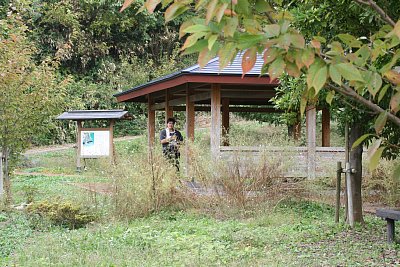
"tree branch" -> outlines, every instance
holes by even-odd
[[[383,20],[393,27],[395,26],[395,23],[383,9],[377,5],[375,1],[371,0],[353,0],[356,2],[362,5],[366,5],[371,7],[373,9],[380,15]]]
[[[379,106],[366,99],[353,90],[352,88],[347,85],[343,84],[342,84],[341,88],[328,83],[327,86],[337,92],[343,95],[345,95],[351,98],[364,105],[370,109],[379,113],[384,112],[386,111]],[[400,127],[400,118],[391,113],[388,112],[388,119],[398,126]]]

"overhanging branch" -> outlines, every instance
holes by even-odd
[[[379,106],[369,101],[360,95],[347,85],[344,84],[340,87],[335,86],[331,84],[327,84],[327,86],[340,94],[347,96],[364,105],[371,110],[372,110],[379,113],[384,112],[386,111]],[[400,127],[400,118],[391,113],[388,112],[388,119],[398,126]]]
[[[369,6],[375,10],[381,17],[383,20],[393,27],[395,26],[395,23],[383,9],[377,5],[375,1],[371,0],[353,0],[356,2],[360,4]]]

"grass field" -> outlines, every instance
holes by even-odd
[[[344,223],[334,224],[334,211],[331,206],[308,201],[295,194],[288,194],[278,199],[268,199],[243,208],[228,204],[211,203],[203,206],[166,207],[141,217],[126,219],[115,216],[113,212],[115,198],[111,196],[87,191],[74,185],[78,183],[104,183],[111,182],[103,162],[87,161],[87,171],[81,174],[75,173],[73,149],[56,152],[51,152],[30,156],[19,170],[26,174],[15,176],[12,181],[13,199],[16,206],[30,197],[36,202],[44,200],[53,201],[69,201],[96,215],[95,221],[82,228],[73,230],[29,216],[23,211],[3,209],[0,213],[0,266],[396,266],[400,265],[400,245],[387,245],[386,240],[386,223],[372,215],[365,215],[365,224],[351,229]],[[120,158],[143,152],[144,138],[116,143]],[[400,237],[400,232],[397,228],[397,236]]]

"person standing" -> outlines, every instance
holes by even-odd
[[[168,118],[167,121],[167,127],[160,132],[160,143],[161,141],[164,156],[175,166],[178,172],[179,172],[179,160],[180,156],[179,147],[181,142],[183,142],[183,137],[181,133],[177,130],[176,131],[175,126],[176,120],[173,118]]]

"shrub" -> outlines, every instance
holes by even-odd
[[[83,210],[81,206],[68,201],[63,202],[55,201],[51,201],[46,200],[35,203],[27,207],[27,212],[31,217],[33,219],[43,219],[49,221],[51,224],[69,228],[70,229],[75,229],[83,227],[87,224],[95,219],[95,216]]]
[[[398,160],[382,160],[378,166],[377,169],[367,175],[364,180],[364,184],[367,195],[368,198],[384,202],[392,206],[400,205],[400,177],[396,176],[394,172],[395,167],[398,166],[399,162]]]
[[[179,203],[179,198],[177,198],[177,186],[179,183],[179,175],[171,164],[162,155],[160,151],[153,150],[149,159],[146,152],[139,153],[119,158],[115,165],[110,168],[109,173],[113,180],[114,190],[113,197],[115,216],[128,219],[145,216],[151,213],[170,207],[174,207],[175,204]]]

